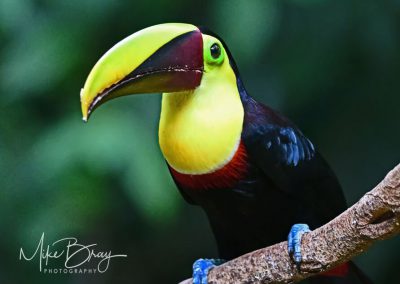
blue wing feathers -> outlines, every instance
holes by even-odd
[[[285,127],[275,126],[275,129],[270,127],[263,127],[263,131],[257,133],[259,139],[263,140],[263,145],[265,145],[265,150],[270,151],[269,157],[275,159],[275,163],[284,164],[291,166],[296,166],[303,161],[309,160],[315,155],[315,150],[313,144],[301,132],[290,127]]]

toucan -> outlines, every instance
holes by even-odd
[[[206,28],[189,24],[169,23],[152,26],[139,31],[120,41],[101,57],[91,71],[80,94],[81,106],[84,122],[88,119],[95,109],[108,100],[130,94],[162,93],[162,104],[158,131],[159,144],[171,175],[184,199],[191,204],[201,206],[206,213],[218,247],[219,259],[198,259],[193,266],[193,284],[207,283],[207,272],[223,260],[229,260],[244,254],[288,239],[288,250],[295,264],[301,263],[301,238],[303,234],[324,224],[346,209],[346,202],[340,185],[334,173],[313,144],[289,119],[271,108],[254,100],[245,89],[233,57],[222,39]],[[370,283],[367,277],[353,263],[349,262],[309,279],[309,283]]]

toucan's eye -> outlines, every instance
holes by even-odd
[[[218,43],[215,43],[211,45],[210,50],[211,56],[215,59],[219,58],[219,57],[221,54],[221,48]]]
[[[207,40],[206,43],[204,50],[204,58],[208,65],[212,68],[212,66],[218,66],[222,64],[224,62],[225,52],[221,43],[220,43],[214,39],[210,39],[212,40]]]

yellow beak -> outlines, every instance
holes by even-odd
[[[197,27],[189,24],[162,24],[147,28],[135,33],[119,42],[100,58],[91,71],[80,94],[83,120],[87,120],[93,110],[103,103],[113,98],[125,95],[143,93],[175,92],[192,89],[200,85],[203,69],[203,43],[201,33]]]

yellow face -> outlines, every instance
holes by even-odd
[[[81,92],[81,102],[83,118],[85,122],[96,107],[111,99],[125,95],[145,93],[163,92],[162,107],[159,130],[159,141],[165,160],[178,172],[189,174],[203,174],[215,171],[227,164],[235,153],[239,145],[242,129],[244,113],[237,87],[236,77],[230,65],[228,55],[220,41],[212,36],[203,34],[197,27],[187,24],[168,23],[150,27],[135,33],[119,42],[100,58],[90,73]]]
[[[159,128],[159,141],[162,152],[169,165],[179,172],[186,174],[203,174],[212,172],[221,168],[231,160],[239,145],[242,129],[244,114],[243,106],[237,88],[236,77],[229,63],[229,58],[221,42],[217,39],[211,36],[203,34],[203,48],[204,70],[200,86],[193,90],[188,91],[163,94],[161,114]]]

